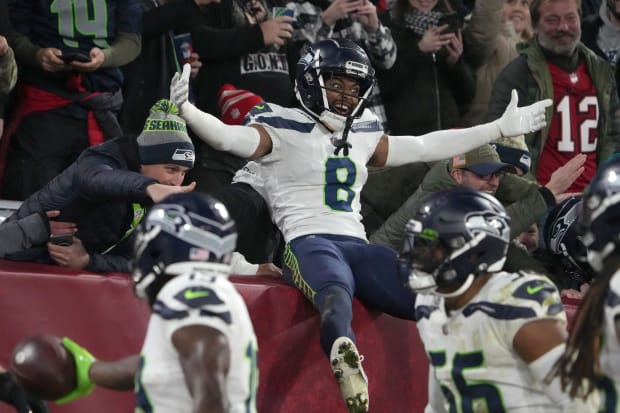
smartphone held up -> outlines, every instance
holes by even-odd
[[[437,25],[440,26],[448,25],[448,27],[442,31],[442,34],[453,33],[457,34],[461,27],[461,22],[460,18],[457,13],[451,13],[449,14],[445,14],[440,17]]]

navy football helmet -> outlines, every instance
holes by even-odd
[[[620,243],[620,158],[616,158],[603,165],[584,192],[581,219],[583,234],[583,241],[588,250],[588,261],[593,269],[600,272],[603,268],[606,258],[611,254],[616,252]]]
[[[211,196],[197,192],[170,195],[153,206],[136,229],[136,237],[134,247],[134,264],[133,275],[136,294],[142,298],[147,298],[152,305],[160,289],[173,277],[194,270],[206,270],[224,275],[229,275],[229,265],[232,254],[236,247],[237,235],[235,225],[224,205]]]
[[[589,264],[587,262],[587,249],[583,243],[583,239],[579,231],[579,226],[578,221],[581,210],[582,202],[581,197],[573,196],[563,201],[552,209],[547,217],[543,231],[543,236],[546,247],[550,253],[558,258],[566,275],[570,278],[569,288],[579,289],[580,285],[591,280]]]
[[[359,103],[353,110],[349,118],[359,117],[363,111],[365,103],[375,83],[374,70],[366,53],[360,46],[350,40],[342,39],[329,39],[316,42],[310,46],[298,62],[296,71],[295,92],[298,100],[304,109],[316,118],[329,125],[335,130],[343,130],[347,118],[331,110],[325,90],[325,81],[334,75],[342,75],[359,81],[360,85]]]
[[[510,239],[510,218],[501,204],[492,196],[483,192],[464,188],[457,188],[453,190],[434,193],[424,198],[415,215],[406,226],[403,245],[399,253],[400,269],[407,286],[416,292],[436,292],[436,288],[457,289],[452,292],[439,294],[448,297],[460,295],[470,287],[476,275],[486,272],[497,272],[503,268]]]

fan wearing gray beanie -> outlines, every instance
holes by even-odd
[[[175,164],[191,168],[193,167],[195,157],[194,146],[188,134],[186,124],[182,118],[178,116],[179,112],[175,104],[168,100],[162,99],[151,108],[149,117],[146,120],[143,130],[137,138],[140,160],[142,164]]]
[[[28,243],[19,251],[4,258],[16,260],[55,263],[61,266],[103,273],[110,272],[129,272],[134,230],[150,205],[174,193],[193,191],[196,183],[182,186],[185,175],[194,163],[194,147],[187,133],[185,122],[178,115],[178,108],[168,100],[160,100],[152,108],[140,136],[122,136],[91,147],[82,152],[76,161],[43,188],[26,199],[17,211],[0,225],[0,237],[8,236],[17,226],[10,224],[33,214],[44,216],[49,211],[60,211],[59,215],[51,220],[76,224],[66,236],[69,245],[57,245],[46,240],[34,245]],[[53,232],[48,229],[58,227],[51,225],[38,230]]]

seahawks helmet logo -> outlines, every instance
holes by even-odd
[[[487,212],[482,214],[475,213],[469,214],[466,218],[466,226],[471,233],[475,235],[480,232],[484,232],[496,237],[508,240],[510,237],[510,228],[505,218],[499,215]]]

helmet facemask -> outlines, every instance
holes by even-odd
[[[453,297],[463,294],[472,284],[477,275],[501,271],[504,264],[510,236],[510,219],[501,205],[496,199],[482,192],[465,189],[435,193],[427,197],[416,213],[416,218],[409,221],[406,227],[403,245],[399,253],[401,275],[407,286],[416,292],[430,292],[446,297]]]
[[[319,120],[335,132],[339,132],[345,129],[346,123],[360,117],[366,104],[368,98],[372,90],[372,85],[374,85],[374,78],[371,86],[366,85],[365,91],[362,87],[365,81],[357,76],[348,73],[330,72],[321,72],[319,69],[319,85],[320,85],[323,110],[318,116]],[[357,99],[357,104],[351,109],[347,115],[343,115],[333,108],[328,99],[328,90],[326,86],[327,81],[335,76],[342,76],[354,80],[358,83],[360,89],[358,95],[347,95],[345,91],[333,93],[340,93],[340,99],[345,100],[345,96]],[[356,62],[347,62],[347,64],[353,64]]]
[[[447,239],[438,237],[433,240],[428,237],[435,231],[427,229],[414,237],[414,252],[412,256],[412,277],[422,284],[427,284],[430,292],[446,297],[453,297],[463,294],[471,285],[475,276],[487,272],[495,272],[501,270],[505,260],[504,256],[489,265],[484,259],[480,259],[484,253],[485,245],[495,241],[488,238],[492,235],[482,232],[474,233],[469,241],[461,236]],[[427,277],[433,277],[433,287],[432,291]],[[457,288],[449,293],[436,291],[437,289],[450,290]]]
[[[340,132],[344,130],[347,123],[361,115],[365,104],[372,91],[375,82],[374,71],[366,54],[359,46],[351,41],[330,39],[316,43],[309,48],[307,52],[298,62],[295,89],[297,98],[304,109],[335,132]],[[333,76],[342,76],[358,81],[360,86],[359,101],[348,116],[344,116],[332,110],[328,101],[326,91],[326,81]]]

